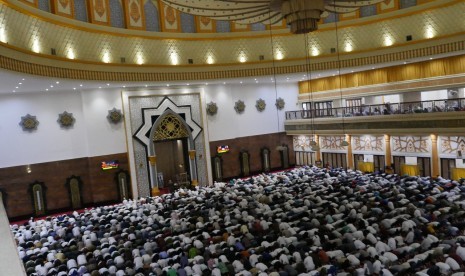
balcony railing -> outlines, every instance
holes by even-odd
[[[287,111],[286,114],[286,120],[317,118],[342,117],[367,116],[402,114],[413,114],[439,112],[448,112],[465,111],[465,98],[458,98],[456,99],[437,100],[395,103],[391,103],[371,105],[366,105],[350,107],[345,107],[309,110]]]

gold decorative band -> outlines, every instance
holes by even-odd
[[[196,150],[189,150],[189,156],[191,160],[194,160],[196,155]]]
[[[149,156],[148,159],[151,166],[157,165],[156,164],[157,159],[156,156]]]
[[[264,68],[257,68],[257,65],[251,64],[250,68],[229,70],[221,70],[220,66],[218,71],[202,71],[203,67],[199,66],[196,71],[164,72],[127,72],[115,71],[111,72],[74,69],[70,68],[63,68],[40,64],[17,60],[6,56],[0,56],[0,68],[30,74],[42,76],[86,80],[123,81],[153,81],[155,82],[180,80],[220,79],[272,75],[273,73],[280,74],[284,74],[304,72],[308,70],[305,63],[295,65],[271,66]],[[412,59],[465,50],[465,41],[457,41],[448,43],[392,53],[386,53],[378,55],[350,58],[352,59],[341,60],[341,68],[370,65]],[[327,61],[323,62],[315,62],[310,65],[312,71],[326,70],[335,69],[339,67],[338,61]],[[155,66],[146,66],[154,70],[163,68]],[[51,56],[49,60],[54,60]],[[121,66],[123,68],[127,69],[127,67]]]

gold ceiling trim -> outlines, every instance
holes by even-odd
[[[153,139],[156,142],[176,139],[187,138],[190,136],[185,126],[178,117],[172,114],[167,114],[162,117],[160,124],[156,128]]]
[[[328,91],[334,91],[338,89],[355,88],[366,86],[391,83],[397,83],[405,81],[410,81],[418,79],[424,79],[443,76],[461,74],[465,73],[465,54],[464,55],[456,56],[408,64],[406,64],[371,70],[346,74],[339,76],[329,77],[299,82],[299,94]],[[458,48],[464,49],[465,41],[457,42]],[[404,53],[396,53],[394,57],[404,57]],[[439,48],[445,52],[452,49],[447,47],[445,48]],[[406,60],[409,58],[399,59]],[[422,51],[422,49],[417,50]]]
[[[69,68],[63,68],[24,61],[1,55],[0,56],[0,68],[40,76],[87,80],[124,81],[172,81],[221,79],[272,75],[273,73],[280,74],[285,74],[306,72],[308,69],[305,64],[258,68],[250,66],[250,68],[240,69],[222,70],[221,66],[217,66],[218,71],[201,71],[202,67],[195,67],[197,71],[181,71],[185,67],[181,67],[179,72],[132,72],[112,71],[114,72],[85,70]],[[387,53],[371,56],[354,58],[341,61],[341,68],[380,64],[381,63],[400,61],[422,57],[432,56],[440,54],[456,52],[465,50],[465,41],[457,41],[448,43],[393,53]],[[338,61],[326,61],[328,62],[311,63],[311,71],[328,70],[335,69],[339,67]],[[332,86],[326,85],[321,91],[331,90]],[[326,81],[331,83],[330,78],[318,79],[319,82]],[[306,89],[299,88],[300,93],[305,93]],[[117,64],[107,68],[117,69]],[[158,69],[163,70],[167,67],[160,66]],[[158,68],[154,66],[149,68],[157,69]]]
[[[196,37],[185,37],[186,33],[170,33],[169,37],[166,32],[157,32],[156,34],[163,34],[163,36],[158,36],[150,35],[148,31],[144,31],[127,29],[122,29],[95,24],[95,27],[79,26],[75,24],[76,20],[51,13],[46,12],[30,6],[17,0],[0,0],[0,3],[16,11],[24,14],[56,25],[93,33],[123,37],[139,38],[159,40],[181,40],[191,41],[214,40],[254,39],[270,37],[268,32],[261,32],[261,34],[254,34],[244,35],[244,32],[237,36],[235,32],[223,34],[224,33],[196,33]],[[349,24],[344,21],[338,24],[338,29],[350,28],[365,25],[406,17],[420,13],[442,8],[461,3],[463,3],[463,0],[451,0],[445,3],[439,1],[435,1],[424,3],[416,7],[424,7],[417,10],[404,12],[400,14],[393,13],[391,16],[382,16],[386,14],[378,15],[384,17],[371,19],[361,18],[361,22],[357,22]],[[328,23],[320,25],[321,29],[315,31],[315,33],[335,30],[334,24]],[[274,33],[273,36],[287,36],[294,35],[283,28],[282,32]],[[198,37],[198,35],[210,35],[210,37]],[[93,24],[89,22],[85,25]],[[148,34],[141,34],[144,32]]]

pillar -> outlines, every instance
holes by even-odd
[[[431,134],[432,150],[431,164],[432,166],[432,177],[436,177],[436,176],[440,175],[439,168],[439,160],[438,151],[437,138],[438,138],[437,134]]]
[[[150,167],[151,174],[154,176],[154,184],[156,184],[151,187],[151,195],[154,196],[158,196],[161,194],[159,190],[158,183],[157,169],[156,168],[157,159],[156,155],[152,155],[154,156],[148,156],[148,159]]]
[[[198,184],[198,182],[196,172],[196,159],[195,161],[196,154],[196,150],[189,150],[188,152],[190,161],[191,175],[191,182],[192,186],[197,186]]]
[[[392,162],[391,148],[390,143],[390,135],[386,134],[384,135],[385,143],[385,165],[387,166],[391,166]],[[388,172],[386,173],[391,173],[389,172]]]
[[[318,161],[322,161],[320,146],[319,135],[316,135],[315,133],[314,137],[316,144],[317,142],[318,148],[318,149],[315,154],[315,159]],[[323,163],[322,165],[324,165]]]
[[[348,143],[347,152],[347,164],[348,168],[354,169],[353,155],[352,151],[351,136],[352,135],[347,134],[345,135],[345,139]]]

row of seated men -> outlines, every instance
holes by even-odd
[[[411,177],[383,174],[363,174],[357,171],[311,167],[301,167],[284,172],[259,175],[245,179],[237,179],[227,183],[217,183],[213,186],[179,190],[162,196],[127,200],[117,205],[89,209],[82,212],[39,220],[31,220],[23,225],[11,225],[18,246],[18,252],[24,263],[28,275],[119,275],[283,275],[465,275],[465,184],[440,178]]]

